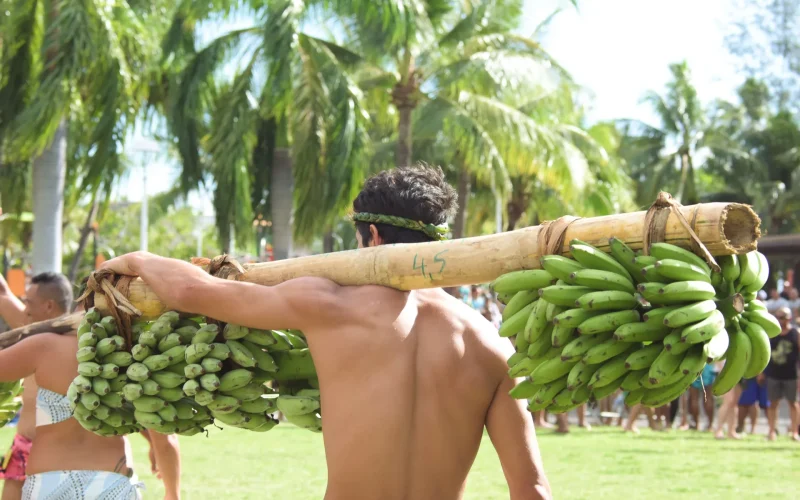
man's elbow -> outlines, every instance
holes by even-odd
[[[159,450],[179,450],[179,443],[177,435],[173,434],[163,434],[152,431],[151,430],[150,435],[152,446]]]

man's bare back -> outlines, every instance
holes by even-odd
[[[485,318],[440,289],[404,293],[382,287],[340,288],[343,303],[352,304],[352,310],[342,315],[353,320],[306,333],[319,375],[323,397],[322,410],[329,479],[326,499],[456,499],[462,496],[467,475],[479,448],[486,424],[495,443],[516,439],[523,450],[534,439],[533,421],[522,405],[506,395],[513,383],[507,376],[506,359],[514,352],[510,341],[497,336],[497,332]],[[530,474],[533,469],[542,472],[538,450],[533,454],[520,453],[515,464],[501,451],[501,458],[507,477],[510,468],[518,467],[532,477],[518,478],[520,493],[529,486],[547,487],[543,474]],[[516,427],[515,435],[503,437],[502,424],[492,429],[490,419],[501,411],[507,428]],[[521,420],[516,426],[508,418]]]

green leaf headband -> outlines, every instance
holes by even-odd
[[[445,240],[449,231],[449,227],[447,223],[439,225],[428,224],[410,219],[396,216],[366,213],[354,213],[351,217],[353,221],[377,224],[386,224],[396,227],[408,229],[421,232],[435,240]]]

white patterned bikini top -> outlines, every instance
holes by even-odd
[[[71,418],[73,414],[67,397],[52,391],[42,388],[38,389],[36,404],[36,426],[50,425],[59,423]]]

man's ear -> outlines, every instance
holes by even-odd
[[[369,246],[378,246],[383,244],[383,241],[375,225],[371,223],[370,228],[370,234],[371,236]]]

